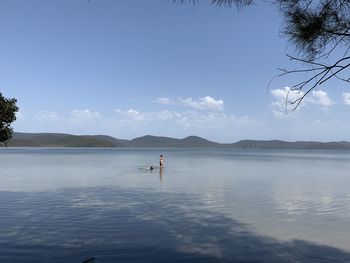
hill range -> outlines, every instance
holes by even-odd
[[[181,139],[148,135],[130,140],[118,139],[110,136],[100,135],[77,135],[54,133],[14,133],[12,138],[8,145],[10,147],[98,147],[121,148],[188,148],[192,147],[199,148],[227,148],[250,149],[339,149],[350,150],[350,142],[345,141],[335,142],[298,141],[294,142],[290,142],[278,140],[243,140],[233,143],[218,143],[195,136],[191,136]]]

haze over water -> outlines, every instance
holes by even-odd
[[[69,149],[8,148],[0,150],[0,262],[79,262],[92,257],[96,258],[94,262],[330,262],[350,262],[350,151],[297,151],[201,149]],[[139,169],[144,165],[157,165],[160,153],[165,154],[165,167],[163,171]]]

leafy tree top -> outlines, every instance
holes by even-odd
[[[5,98],[0,92],[0,145],[6,145],[6,144],[12,137],[13,130],[10,125],[16,120],[16,112],[18,111],[18,107],[16,106],[17,100],[13,98],[11,99]]]

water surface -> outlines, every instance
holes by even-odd
[[[350,151],[293,151],[206,149],[67,149],[9,148],[0,150],[0,262],[79,262],[92,257],[96,258],[94,262],[324,262],[350,262]],[[138,168],[144,165],[157,165],[159,153],[165,154],[165,169],[152,171]]]

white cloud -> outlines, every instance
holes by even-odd
[[[192,108],[199,110],[218,111],[222,111],[224,108],[224,101],[222,100],[217,100],[210,96],[204,96],[206,97],[201,97],[196,100],[190,97],[191,98],[180,98],[173,100],[173,99],[161,97],[156,99],[155,102],[162,104],[171,105],[177,105],[184,106]]]
[[[178,126],[187,127],[201,127],[206,129],[209,128],[214,128],[216,129],[224,126],[239,125],[243,125],[251,121],[246,116],[242,117],[238,117],[232,114],[226,114],[222,112],[213,112],[191,111],[181,111],[181,112],[165,110],[161,111],[141,112],[137,111],[133,109],[125,110],[115,109],[116,112],[124,123],[145,124],[157,124],[161,122],[165,122],[175,124]]]
[[[350,93],[343,93],[342,96],[343,94],[343,98],[344,102],[346,105],[350,105]]]
[[[279,118],[284,118],[285,116],[285,104],[281,102],[277,101],[271,103],[271,109],[274,117]]]
[[[42,122],[56,122],[76,124],[93,124],[97,122],[99,120],[103,118],[98,112],[94,112],[87,109],[83,110],[71,110],[68,115],[61,114],[61,115],[56,112],[52,111],[43,111],[34,115],[37,121]]]
[[[158,98],[154,101],[161,104],[165,104],[167,105],[172,104],[171,100],[169,98],[161,97],[159,98]]]
[[[302,91],[294,90],[292,90],[288,87],[283,88],[285,89],[279,89],[271,90],[271,94],[277,101],[285,103],[286,101],[286,100],[290,102],[296,101],[296,100],[301,98],[304,94]]]
[[[302,91],[292,90],[288,87],[286,87],[282,89],[277,89],[271,90],[271,93],[272,97],[276,100],[271,103],[271,109],[274,117],[282,119],[287,117],[286,113],[292,110],[295,106],[295,104],[291,104],[290,102],[292,102],[296,101],[301,98],[304,94]]]
[[[44,121],[42,122],[49,121],[55,121],[59,119],[58,113],[56,112],[48,111],[44,111],[35,115],[37,120],[40,121]]]
[[[174,112],[166,110],[162,111],[144,112],[140,112],[136,110],[132,109],[125,110],[115,109],[116,113],[118,114],[122,121],[127,122],[147,122],[156,121],[173,120],[179,117],[181,114]]]
[[[302,98],[306,94],[302,91],[292,90],[288,87],[281,89],[277,89],[271,90],[271,95],[276,100],[271,103],[271,109],[274,117],[279,118],[286,118],[286,112],[290,112],[292,110],[297,106],[298,100]],[[330,98],[326,92],[321,90],[315,90],[302,99],[302,103],[300,104],[298,109],[308,104],[318,105],[326,109],[330,106],[336,104]]]
[[[323,107],[327,107],[335,104],[335,102],[333,102],[325,91],[319,90],[314,90],[311,96],[307,98],[307,101],[311,103],[319,105]]]
[[[74,124],[82,125],[91,124],[95,124],[100,120],[103,118],[100,113],[92,111],[88,110],[90,109],[87,109],[83,110],[73,110],[70,112],[70,116],[68,117],[68,121]]]
[[[205,97],[200,98],[196,101],[191,98],[184,99],[180,99],[178,100],[182,103],[181,104],[197,109],[202,110],[223,110],[224,102],[223,100],[216,100],[213,98],[209,96],[205,96]]]
[[[97,112],[93,112],[87,109],[83,110],[72,110],[71,113],[73,117],[82,119],[89,120],[93,119],[100,118],[101,115]]]
[[[152,118],[149,113],[143,113],[133,109],[129,109],[124,111],[119,109],[114,110],[116,111],[121,118],[122,121],[127,122],[136,121],[140,122],[145,121],[153,119]]]

